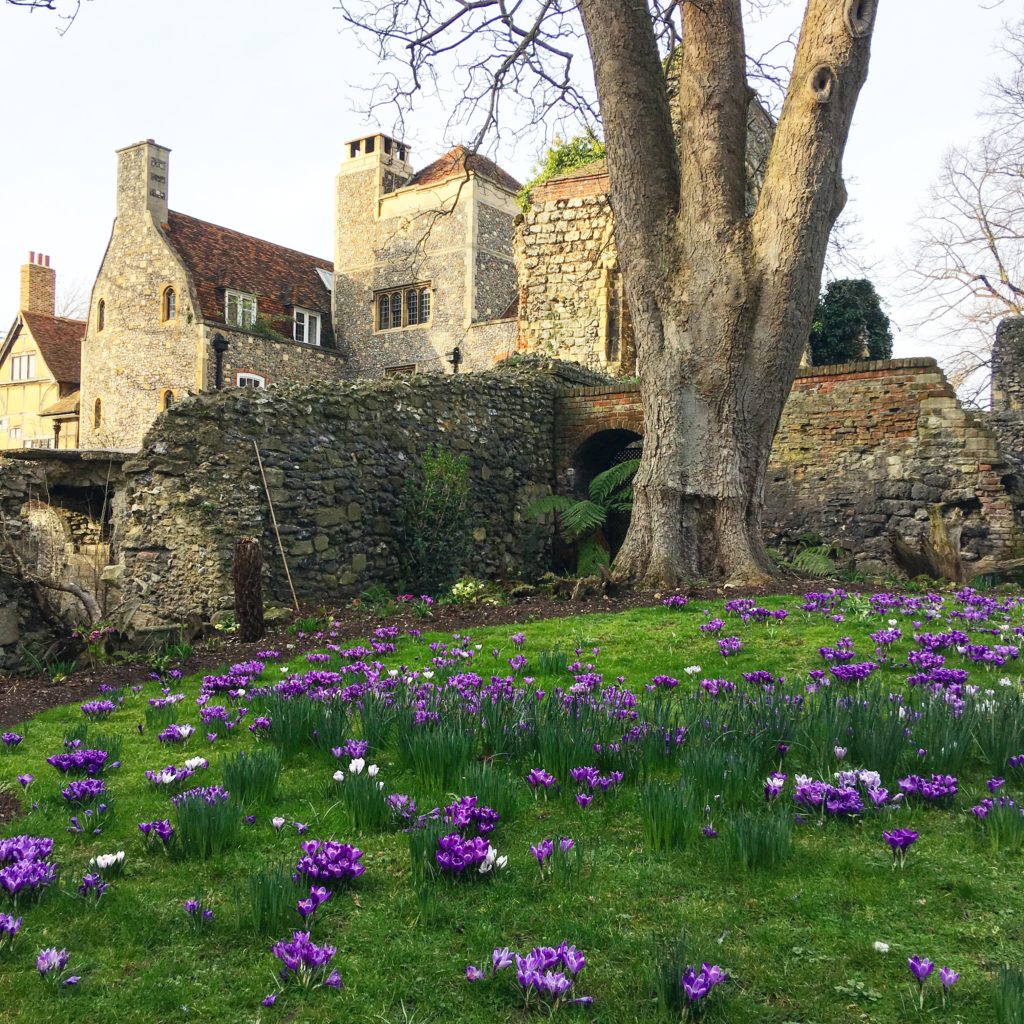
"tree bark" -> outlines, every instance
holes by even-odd
[[[746,112],[751,94],[744,72],[741,0],[682,0],[683,50],[678,66],[683,138],[676,155],[650,15],[645,3],[616,0],[578,0],[592,55],[606,136],[610,194],[618,253],[633,319],[644,421],[643,457],[635,480],[632,523],[616,562],[616,574],[649,586],[674,586],[693,578],[720,579],[740,587],[767,583],[773,574],[761,534],[761,515],[770,448],[811,327],[829,233],[846,200],[840,164],[857,97],[866,75],[877,0],[808,0],[792,75],[757,206],[751,218],[744,211]]]

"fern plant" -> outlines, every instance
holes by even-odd
[[[548,495],[532,503],[525,512],[529,516],[535,518],[552,513],[557,514],[560,534],[566,542],[578,544],[577,571],[582,576],[596,568],[598,563],[608,564],[607,552],[597,544],[597,533],[605,524],[610,514],[618,512],[630,512],[633,507],[632,481],[640,462],[639,458],[622,462],[595,476],[589,486],[587,499],[576,499],[563,495]]]

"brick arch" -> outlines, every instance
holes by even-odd
[[[631,383],[621,385],[598,387],[581,387],[570,389],[556,399],[555,446],[556,473],[560,479],[573,464],[575,455],[589,439],[605,431],[629,432],[637,437],[643,437],[643,413],[638,385]]]

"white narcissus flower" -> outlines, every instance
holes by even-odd
[[[379,766],[375,764],[371,764],[366,770],[367,774],[370,778],[375,778],[379,771]]]
[[[365,760],[362,758],[355,758],[350,761],[348,768],[349,772],[353,774],[360,774],[363,770],[365,766]]]
[[[345,775],[344,771],[338,770],[333,775],[334,781],[340,783],[344,781]]]

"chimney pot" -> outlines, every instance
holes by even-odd
[[[34,251],[30,251],[28,261],[31,265],[35,263],[36,255]]]

